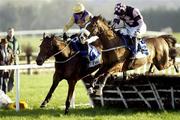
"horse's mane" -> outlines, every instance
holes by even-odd
[[[63,38],[60,36],[55,35],[57,34],[51,34],[44,37],[47,39],[56,38],[57,40],[62,41],[63,41]]]
[[[94,16],[93,19],[97,19],[103,21],[105,24],[106,25],[110,27],[108,23],[110,21],[108,21],[103,17],[100,15],[98,16]]]

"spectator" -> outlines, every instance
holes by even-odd
[[[15,57],[14,62],[15,65],[18,64],[19,59],[18,56],[20,53],[20,47],[18,41],[14,35],[14,28],[9,28],[7,32],[8,47],[8,48],[12,50]],[[14,70],[12,70],[12,73],[11,71],[10,76],[8,84],[8,91],[11,91],[14,85]]]
[[[10,52],[7,47],[8,46],[8,42],[7,39],[1,39],[0,46],[0,65],[8,65],[10,61],[11,57],[8,56],[12,56],[8,53]],[[7,91],[7,85],[9,78],[9,70],[0,70],[0,89],[4,91],[5,94]]]

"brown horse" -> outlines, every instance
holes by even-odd
[[[148,48],[149,54],[148,56],[143,58],[133,60],[129,60],[130,52],[124,44],[124,41],[118,36],[101,16],[96,16],[92,18],[90,22],[86,24],[86,29],[90,31],[91,35],[97,35],[102,44],[103,48],[102,54],[103,60],[103,65],[96,74],[95,77],[96,78],[100,76],[102,80],[104,80],[101,88],[103,87],[107,79],[112,73],[117,72],[122,72],[133,69],[137,68],[145,64],[150,63],[150,68],[148,72],[152,72],[152,69],[154,65],[158,70],[162,70],[174,65],[176,72],[178,72],[178,68],[175,64],[176,51],[175,47],[176,39],[174,38],[170,35],[164,35],[157,37],[149,38],[145,39],[145,42]],[[104,76],[101,75],[104,74]]]
[[[4,39],[1,39],[0,46],[0,65],[2,66],[11,65],[13,63],[14,59],[13,51],[12,50],[7,48],[7,46],[8,42],[6,38],[2,38]],[[11,72],[13,71],[11,70],[0,70],[0,89],[1,89],[6,93],[8,90],[8,84]]]
[[[78,80],[87,78],[88,75],[93,72],[99,68],[101,64],[95,66],[87,69],[84,69],[84,64],[82,60],[82,58],[79,54],[79,52],[74,51],[71,46],[71,41],[67,42],[63,41],[61,38],[54,35],[49,36],[45,36],[45,34],[44,33],[42,42],[40,46],[40,51],[37,57],[36,61],[38,65],[42,65],[47,59],[53,56],[54,58],[55,56],[55,72],[53,78],[53,82],[51,87],[45,99],[42,103],[40,107],[45,107],[46,105],[49,101],[54,91],[58,85],[61,80],[66,79],[68,83],[69,87],[66,102],[65,114],[67,114],[69,110],[70,104],[75,86]]]

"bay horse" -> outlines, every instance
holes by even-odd
[[[6,38],[2,38],[0,42],[0,66],[4,66],[13,64],[14,58],[13,51],[7,47],[8,43],[7,39]],[[0,90],[1,88],[4,92],[4,93],[8,92],[8,84],[9,80],[12,70],[0,70]]]
[[[85,69],[84,68],[84,64],[82,58],[82,56],[80,56],[79,52],[74,51],[71,45],[71,41],[63,41],[62,38],[59,37],[54,35],[48,36],[47,37],[44,33],[42,42],[40,46],[40,50],[36,59],[36,60],[37,65],[42,65],[47,59],[51,57],[55,57],[55,72],[53,76],[53,82],[49,91],[46,97],[42,103],[40,107],[42,108],[45,107],[48,102],[49,102],[52,95],[58,85],[60,81],[64,79],[67,80],[68,84],[68,93],[65,105],[66,105],[65,112],[66,115],[69,112],[70,102],[71,101],[75,86],[78,80],[82,79],[85,80],[89,75],[91,73],[98,69],[100,67],[101,63],[93,67],[92,67]]]
[[[145,64],[149,63],[150,67],[148,72],[152,72],[152,69],[154,65],[158,70],[162,70],[168,68],[173,64],[176,71],[177,72],[179,72],[178,67],[175,63],[176,51],[175,47],[176,41],[176,40],[173,36],[169,35],[164,35],[156,37],[148,38],[144,40],[147,46],[149,53],[150,54],[146,57],[133,60],[133,61],[129,59],[130,54],[130,50],[125,46],[124,41],[124,40],[117,35],[108,24],[105,19],[100,16],[95,16],[86,24],[85,28],[89,31],[90,31],[91,35],[97,35],[102,44],[103,48],[102,52],[103,64],[102,66],[95,75],[95,78],[98,78],[100,75],[103,82],[100,89],[101,89],[101,91],[105,84],[107,79],[112,73],[117,72],[125,72],[129,70],[135,69]]]

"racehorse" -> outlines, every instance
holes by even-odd
[[[40,46],[40,51],[37,57],[36,61],[37,65],[42,65],[47,59],[51,57],[55,57],[55,72],[53,76],[53,82],[51,87],[45,99],[42,103],[40,107],[42,108],[46,106],[46,105],[50,100],[51,96],[61,80],[66,79],[68,83],[68,93],[67,97],[66,102],[65,114],[67,114],[69,110],[70,105],[70,101],[71,101],[75,86],[78,80],[87,78],[88,75],[96,70],[100,67],[101,63],[93,67],[88,68],[86,69],[84,68],[84,64],[82,58],[83,57],[79,55],[79,52],[74,51],[71,45],[71,41],[63,41],[60,37],[54,36],[56,35],[46,36],[44,33],[42,42]]]
[[[10,65],[13,63],[14,59],[13,51],[7,48],[7,46],[6,46],[8,41],[6,40],[8,39],[4,38],[2,40],[1,38],[0,47],[0,64],[1,66]],[[0,70],[0,88],[6,93],[8,90],[8,84],[10,75],[12,71],[13,70]]]
[[[102,84],[100,89],[103,90],[102,89],[105,84],[107,79],[112,73],[117,72],[125,72],[125,71],[137,68],[145,64],[150,63],[150,67],[148,72],[152,72],[153,65],[154,66],[159,70],[162,70],[168,68],[173,64],[176,71],[177,72],[179,72],[178,67],[175,63],[176,51],[175,47],[176,41],[176,39],[170,35],[164,35],[156,37],[148,38],[144,40],[147,46],[149,53],[150,54],[146,57],[141,58],[133,60],[129,59],[130,54],[130,50],[128,49],[124,43],[124,40],[116,34],[108,24],[105,19],[104,19],[100,16],[95,16],[86,24],[85,28],[90,31],[91,35],[97,35],[102,44],[103,48],[102,52],[103,64],[99,71],[95,74],[95,78],[99,77],[100,75],[103,82],[103,84]]]

